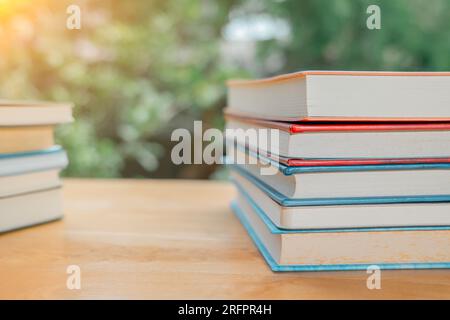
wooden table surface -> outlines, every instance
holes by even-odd
[[[221,182],[157,180],[65,180],[65,218],[61,221],[0,235],[0,298],[7,299],[25,298],[88,299],[98,298],[167,299],[257,299],[376,298],[450,298],[450,270],[397,271],[382,271],[381,290],[368,290],[366,284],[368,274],[363,272],[279,273],[271,272],[249,237],[229,208],[229,204],[234,196],[234,189],[230,184]],[[69,290],[66,285],[67,277],[66,270],[69,265],[78,265],[81,270],[81,290]]]

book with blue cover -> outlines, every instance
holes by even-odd
[[[423,202],[402,202],[392,199],[392,203],[378,203],[340,204],[336,205],[324,204],[323,200],[307,201],[301,201],[302,205],[285,206],[271,198],[264,187],[258,187],[256,179],[232,170],[231,177],[239,192],[256,202],[265,214],[278,228],[287,230],[294,229],[352,228],[411,226],[435,226],[450,225],[450,197],[444,197],[437,199],[446,201],[437,201],[433,198],[415,198],[414,200]]]
[[[42,171],[52,169],[62,169],[66,167],[68,163],[67,155],[61,146],[54,146],[50,148],[37,151],[24,152],[16,153],[0,154],[0,177],[17,175],[26,173]]]
[[[0,154],[0,199],[29,193],[33,192],[61,187],[61,182],[59,178],[59,172],[67,166],[68,160],[66,152],[59,146],[55,146],[48,149],[37,151],[9,154]]]
[[[66,152],[59,146],[55,146],[44,150],[0,155],[0,232],[4,232],[59,219],[63,216],[61,193],[62,184],[58,173],[67,166],[68,162]]]
[[[308,203],[329,204],[384,203],[401,202],[444,201],[450,200],[450,163],[398,164],[371,165],[335,166],[287,166],[251,152],[246,152],[237,147],[234,151],[235,158],[228,160],[232,168],[247,176],[279,203],[286,206],[304,205]]]
[[[240,192],[237,200],[232,204],[232,208],[268,264],[273,271],[323,271],[364,270],[374,265],[382,269],[429,269],[450,268],[450,226],[423,227],[359,228],[336,229],[296,230],[283,230],[274,225],[254,201]]]

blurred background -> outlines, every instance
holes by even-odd
[[[230,78],[251,78],[309,69],[390,70],[450,71],[450,0],[444,0],[359,0],[270,0],[130,0],[124,1],[100,0],[0,0],[0,99],[37,99],[74,102],[76,122],[58,129],[58,139],[68,150],[71,162],[64,175],[80,177],[179,178],[220,178],[225,175],[220,167],[203,165],[177,166],[170,161],[171,142],[170,137],[173,130],[180,127],[192,130],[194,120],[202,120],[204,130],[210,127],[223,128],[222,110],[226,104],[226,80]],[[81,30],[66,29],[67,7],[76,3],[81,9]],[[368,30],[366,8],[373,3],[381,7],[381,30]]]

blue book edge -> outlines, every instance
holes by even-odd
[[[63,148],[58,145],[56,145],[52,147],[47,149],[40,150],[28,152],[11,153],[5,154],[1,154],[0,152],[0,160],[5,159],[9,159],[23,157],[39,156],[42,155],[53,154],[61,152],[63,152]]]
[[[15,159],[24,159],[35,160],[41,157],[56,155],[61,157],[60,163],[56,164],[47,164],[24,169],[14,169],[7,172],[0,170],[0,177],[17,176],[19,175],[45,171],[55,169],[62,170],[67,167],[68,163],[68,158],[67,154],[63,148],[58,145],[53,146],[53,147],[46,149],[28,152],[15,153],[9,154],[0,154],[0,166],[4,162],[15,161]]]
[[[367,270],[368,267],[375,266],[385,270],[414,269],[446,269],[450,268],[450,262],[434,263],[411,263],[387,264],[383,263],[379,264],[374,263],[372,264],[347,264],[325,265],[279,265],[273,258],[267,250],[255,232],[237,204],[236,202],[232,202],[231,207],[233,211],[248,233],[266,262],[268,264],[272,271],[276,272],[311,271],[344,271]]]

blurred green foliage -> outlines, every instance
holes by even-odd
[[[411,70],[448,71],[450,66],[450,1],[446,0],[427,1],[423,0],[342,0],[338,1],[318,0],[305,1],[286,0],[282,1],[268,1],[267,9],[274,15],[287,20],[291,28],[291,39],[287,42],[266,42],[261,45],[260,58],[265,62],[270,55],[278,54],[282,56],[283,62],[282,67],[274,72],[290,72],[303,69],[390,70]],[[366,11],[369,5],[378,5],[381,10],[381,30],[369,30],[366,25],[368,15]]]
[[[450,0],[404,0],[366,1],[344,0],[274,1],[204,0],[102,1],[0,0],[0,97],[11,99],[38,99],[74,102],[76,122],[58,129],[59,141],[69,152],[71,163],[65,174],[69,176],[94,177],[182,177],[205,178],[212,176],[216,168],[209,166],[174,166],[170,160],[170,135],[173,129],[181,127],[192,128],[193,120],[204,120],[204,127],[223,127],[222,109],[225,105],[225,83],[228,78],[263,76],[306,69],[419,70],[448,70],[450,66]],[[267,39],[255,42],[250,58],[240,59],[239,51],[229,58],[224,51],[224,44],[232,48],[240,45],[223,37],[224,28],[235,19],[246,21],[249,17],[262,14],[283,21],[289,26],[289,37]],[[66,29],[66,9],[69,4],[79,4],[82,14],[82,30]],[[382,14],[382,30],[366,29],[366,8],[371,4],[379,4]]]

